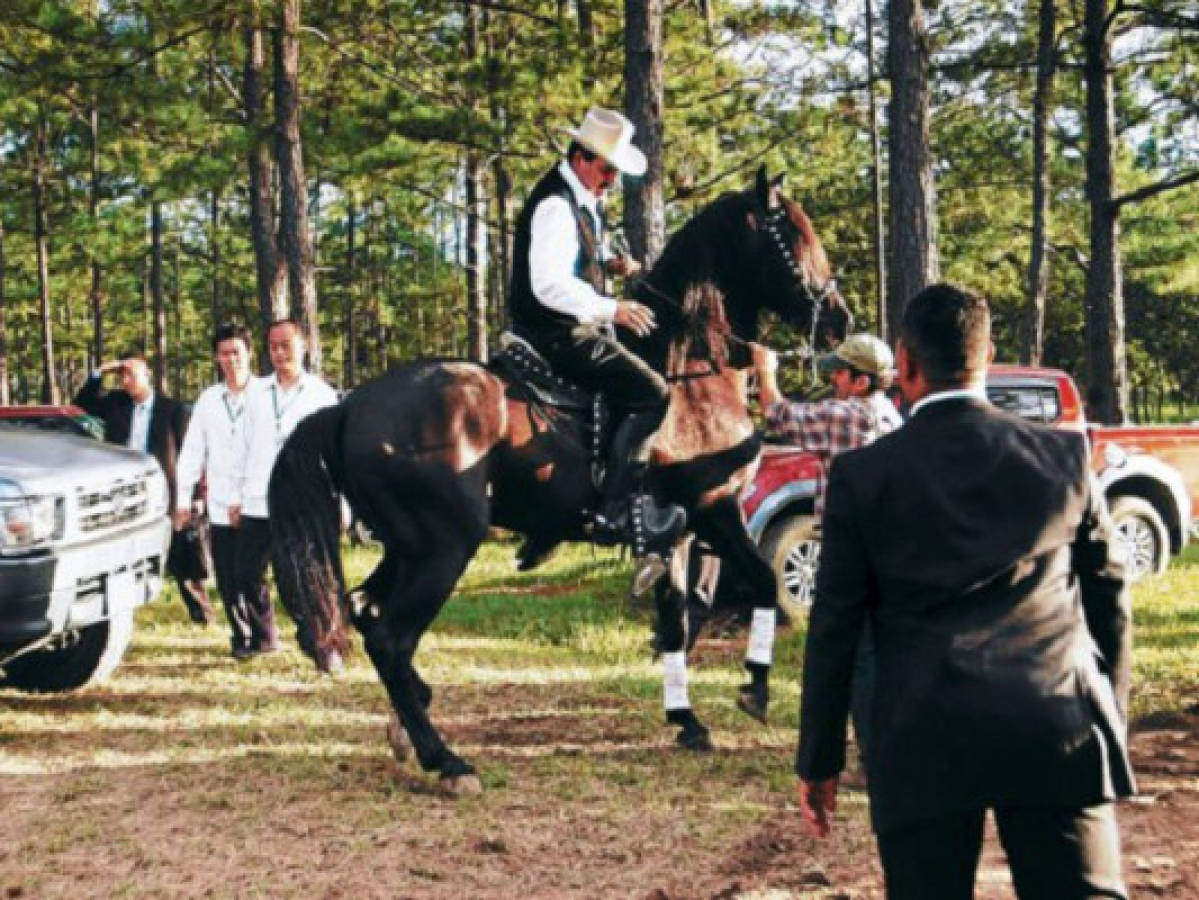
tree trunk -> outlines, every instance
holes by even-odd
[[[347,201],[347,241],[345,290],[343,296],[344,307],[343,314],[343,354],[343,379],[345,388],[350,389],[357,383],[356,360],[357,354],[355,308],[357,272],[355,243],[357,210],[353,191],[349,189],[346,193]]]
[[[41,399],[43,403],[55,405],[59,402],[57,384],[55,378],[55,364],[49,290],[48,253],[48,240],[45,216],[44,172],[46,157],[46,124],[40,120],[36,128],[34,165],[32,191],[34,226],[39,292],[39,307],[42,349],[42,382]]]
[[[889,68],[892,87],[889,122],[889,232],[891,248],[888,288],[888,334],[897,335],[904,305],[919,291],[938,279],[936,202],[929,143],[928,44],[924,23],[921,0],[892,0],[889,6]]]
[[[484,182],[486,175],[486,162],[482,152],[472,149],[466,152],[464,169],[466,220],[465,248],[467,353],[470,359],[484,363],[487,358],[487,239],[486,216],[487,203]],[[477,64],[482,54],[481,25],[481,10],[473,3],[467,2],[464,9],[465,23],[464,55],[468,65]],[[472,99],[471,113],[477,115],[479,104]]]
[[[1040,365],[1043,353],[1045,316],[1048,285],[1049,176],[1048,157],[1048,129],[1053,100],[1053,86],[1056,64],[1056,32],[1055,0],[1040,0],[1036,85],[1033,104],[1033,225],[1027,289],[1027,300],[1022,357],[1025,364]]]
[[[466,276],[467,328],[468,332],[467,353],[472,360],[485,362],[487,358],[487,256],[486,199],[483,187],[486,169],[482,153],[471,151],[466,154],[465,173],[466,230],[465,262]]]
[[[2,217],[0,219],[0,406],[5,406],[11,404],[11,397],[9,383],[9,345],[7,331],[6,263],[4,240],[5,236]]]
[[[665,241],[665,216],[663,190],[663,109],[664,103],[662,29],[662,0],[625,0],[626,110],[636,129],[636,143],[646,155],[648,166],[643,178],[626,180],[624,188],[626,230],[632,255],[650,268],[660,255]]]
[[[319,322],[311,239],[308,222],[306,185],[303,168],[300,126],[299,53],[300,0],[281,0],[278,25],[273,34],[276,135],[275,150],[280,182],[280,245],[286,262],[291,311],[300,321],[308,343],[309,369],[320,374],[322,366]]]
[[[1086,192],[1090,210],[1090,262],[1086,278],[1085,311],[1087,394],[1090,415],[1099,422],[1121,425],[1127,421],[1128,381],[1125,341],[1125,325],[1119,238],[1119,208],[1116,203],[1113,165],[1114,143],[1114,118],[1111,69],[1111,40],[1107,0],[1085,0],[1084,21],[1084,59],[1083,74],[1086,90],[1087,143],[1086,158]]]
[[[595,31],[590,0],[576,0],[577,18],[580,43],[580,47],[586,50],[592,48],[595,42]],[[590,83],[591,79],[585,77],[585,81]]]
[[[162,223],[162,202],[154,198],[151,202],[151,248],[150,289],[152,305],[153,364],[152,368],[155,390],[161,392],[166,391],[166,309],[163,282]]]
[[[877,106],[877,85],[875,69],[873,1],[865,0],[868,97],[872,162],[873,250],[875,267],[878,327],[881,339],[888,341],[890,333],[887,319],[885,242],[881,143]]]
[[[257,0],[252,0],[250,18],[244,30],[245,51],[244,88],[245,119],[249,141],[248,163],[249,177],[249,215],[255,262],[258,308],[261,321],[261,340],[260,371],[269,372],[269,356],[266,332],[270,323],[288,314],[287,284],[286,269],[277,247],[272,192],[271,164],[263,106],[263,76],[265,57]]]
[[[92,349],[94,356],[92,364],[97,365],[104,360],[105,353],[102,308],[103,304],[102,289],[102,269],[99,261],[93,252],[90,256],[90,268],[91,282],[89,294],[89,303],[92,321]],[[90,180],[89,203],[90,214],[93,224],[98,226],[99,218],[98,214],[100,185],[99,160],[99,119],[98,108],[93,102],[89,118],[90,144]]]

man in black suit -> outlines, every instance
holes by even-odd
[[[878,665],[868,772],[871,813],[890,898],[948,900],[971,897],[987,808],[992,809],[1020,898],[1125,897],[1113,800],[1135,790],[1124,739],[1131,652],[1129,597],[1102,496],[1090,476],[1084,436],[1037,426],[995,410],[986,401],[983,381],[992,352],[987,301],[949,285],[935,285],[914,297],[904,312],[897,354],[900,386],[912,410],[907,425],[870,445],[835,458],[827,488],[823,548],[806,649],[797,768],[802,812],[818,835],[827,834],[845,754],[845,733],[854,655],[865,618],[872,622]]]
[[[104,363],[92,373],[75,398],[75,404],[104,421],[106,441],[150,454],[160,463],[168,483],[170,496],[170,510],[175,510],[176,464],[188,423],[187,411],[182,404],[153,388],[150,370],[144,355],[140,350],[132,350],[119,359]],[[189,541],[189,532],[178,530],[173,532],[166,570],[175,578],[191,619],[198,624],[207,624],[213,611],[202,584],[207,574],[201,548],[196,541]],[[115,374],[119,387],[107,391],[103,384],[105,375]]]

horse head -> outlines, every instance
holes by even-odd
[[[750,252],[757,281],[755,288],[760,304],[772,310],[789,323],[808,330],[810,343],[817,349],[827,349],[842,341],[852,325],[852,315],[839,291],[823,246],[809,218],[797,201],[788,198],[782,194],[783,174],[769,179],[764,165],[757,170],[754,186],[747,192],[751,197],[751,210],[745,220],[751,231]]]

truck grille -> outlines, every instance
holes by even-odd
[[[146,512],[149,502],[148,486],[145,476],[132,479],[116,481],[103,490],[81,489],[77,492],[80,530],[85,533],[90,533],[136,520]]]

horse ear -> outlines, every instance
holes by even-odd
[[[773,186],[768,178],[765,163],[758,167],[755,179],[755,197],[760,211],[765,213],[777,205],[775,191]]]
[[[776,190],[781,190],[785,182],[787,177],[785,172],[780,172],[771,180],[771,186]]]

